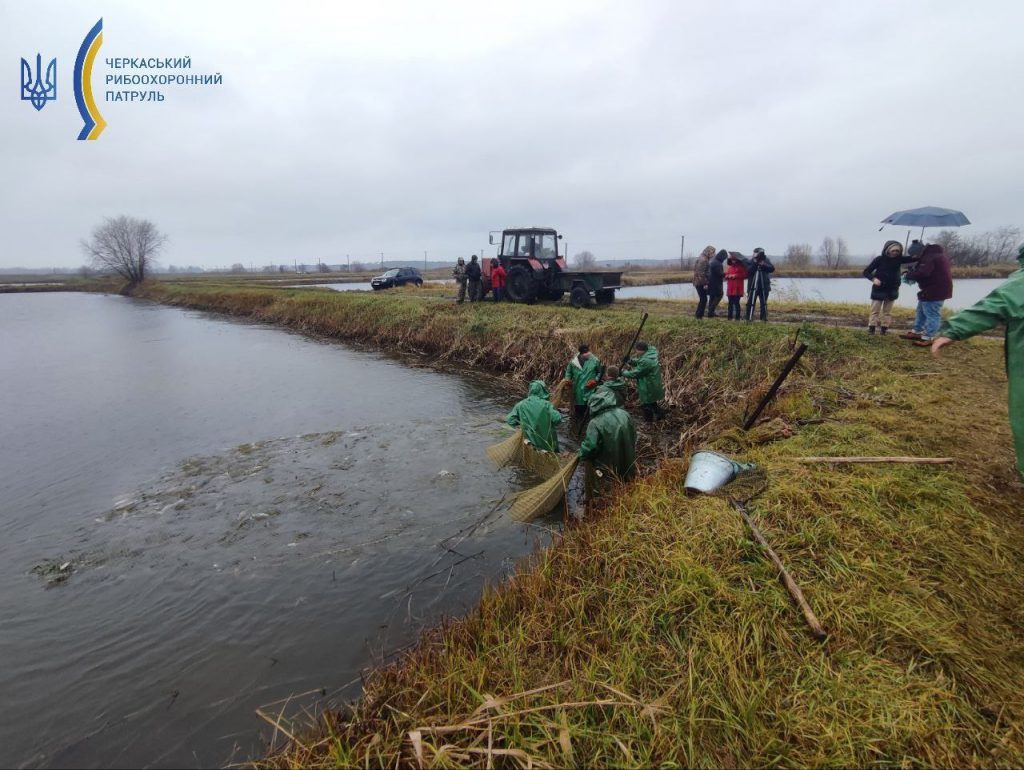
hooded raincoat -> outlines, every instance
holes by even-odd
[[[956,340],[963,340],[1001,324],[1006,326],[1005,348],[1007,373],[1009,386],[1009,416],[1014,439],[1019,473],[1024,479],[1024,245],[1017,256],[1022,268],[972,307],[957,313],[946,321],[940,328],[939,335]]]
[[[633,421],[627,412],[616,405],[614,393],[607,389],[602,389],[595,392],[589,403],[591,418],[587,427],[586,434],[577,455],[583,460],[588,461],[622,479],[629,478],[635,471],[636,430]]]
[[[632,368],[622,372],[622,377],[636,379],[640,404],[649,404],[656,403],[664,397],[664,392],[658,354],[655,347],[651,346],[637,358],[629,360]]]
[[[626,397],[626,382],[621,376],[617,378],[603,381],[596,389],[595,393],[603,389],[612,393],[615,397],[617,406],[622,407],[625,405]]]
[[[900,269],[901,265],[917,261],[912,257],[903,257],[903,245],[894,239],[885,242],[880,256],[875,257],[862,273],[865,278],[872,281],[877,278],[881,283],[877,286],[872,283],[870,299],[884,301],[898,299],[901,280]],[[899,247],[900,254],[895,257],[889,257],[888,250],[893,246]]]
[[[577,405],[585,405],[592,396],[593,391],[586,388],[587,383],[592,380],[598,380],[600,372],[600,360],[592,353],[582,362],[579,355],[575,356],[567,365],[564,375],[564,379],[569,380],[573,383],[574,398]]]
[[[543,381],[537,380],[530,383],[527,397],[517,403],[505,420],[509,426],[522,428],[524,437],[535,448],[546,451],[557,452],[559,448],[556,426],[562,421],[562,414],[550,403],[548,389]]]

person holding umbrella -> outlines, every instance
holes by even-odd
[[[747,290],[748,294],[746,313],[746,321],[752,321],[755,304],[760,300],[760,320],[767,321],[767,300],[771,285],[770,274],[775,271],[775,267],[765,253],[763,248],[754,248],[753,256],[746,264],[748,276]]]
[[[906,280],[915,282],[919,285],[917,312],[913,330],[901,336],[912,341],[916,346],[929,347],[941,324],[941,309],[944,301],[951,298],[953,285],[949,260],[941,244],[928,244],[922,252],[918,264],[907,273]]]

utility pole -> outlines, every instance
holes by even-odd
[[[680,269],[683,270],[685,269],[684,259],[685,261],[685,235],[681,235],[680,260]]]
[[[382,252],[380,253],[381,261],[381,267],[383,270],[384,266],[384,253]]]
[[[428,253],[427,250],[424,250],[424,270],[427,270],[427,257]]]
[[[350,258],[350,254],[346,254],[346,272],[351,272]]]

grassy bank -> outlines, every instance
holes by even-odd
[[[673,413],[672,434],[647,460],[644,475],[486,596],[474,613],[432,631],[396,664],[369,673],[363,698],[347,710],[320,715],[315,724],[283,725],[297,738],[262,762],[269,766],[566,766],[930,765],[987,766],[1024,764],[1024,524],[1024,494],[1014,483],[1000,345],[984,339],[958,345],[940,362],[894,338],[871,338],[857,330],[806,325],[800,334],[811,348],[759,425],[747,434],[737,430],[743,415],[790,353],[794,326],[697,322],[671,310],[677,303],[649,303],[653,313],[645,335],[661,351]],[[633,306],[579,313],[564,306],[456,306],[404,291],[383,296],[159,284],[146,290],[151,299],[283,325],[307,332],[503,371],[518,379],[557,376],[576,341],[586,339],[598,353],[623,350],[637,315]],[[768,486],[750,502],[751,513],[804,591],[830,636],[823,645],[813,640],[772,569],[725,498],[686,499],[680,490],[686,455],[697,445],[711,445],[765,469]],[[832,466],[797,464],[796,457],[836,454],[954,456],[954,466]]]

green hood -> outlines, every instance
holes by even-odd
[[[598,389],[592,395],[588,402],[591,418],[607,410],[617,407],[617,403],[614,393],[604,389]]]
[[[549,399],[549,392],[545,383],[540,380],[535,380],[530,383],[527,395],[541,398],[546,400]]]

